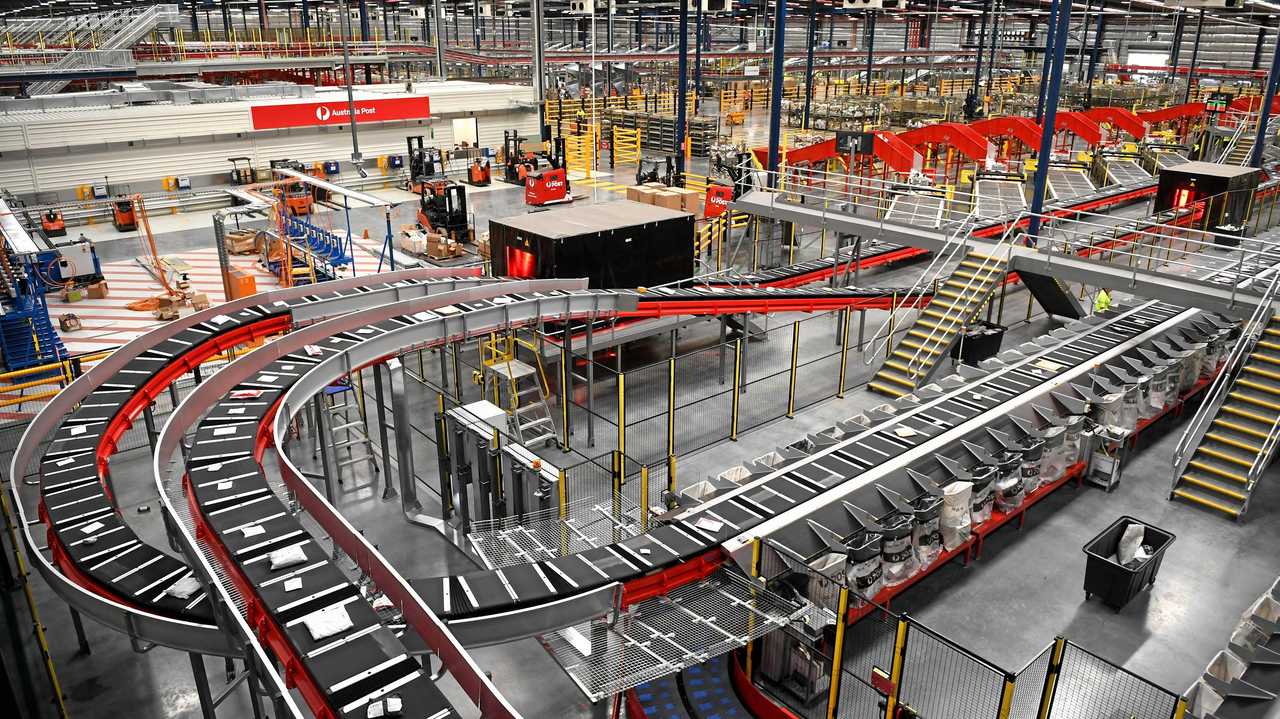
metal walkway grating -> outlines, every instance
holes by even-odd
[[[581,624],[540,637],[543,645],[593,703],[731,651],[784,626],[804,614],[805,608],[774,594],[735,571],[721,568],[702,580],[679,587],[667,595],[644,600],[620,615],[611,627],[603,622]]]
[[[1023,211],[1027,206],[1024,184],[1016,181],[983,179],[975,182],[976,201],[974,214],[981,218],[1001,217]]]
[[[559,507],[550,507],[525,514],[522,520],[511,517],[472,522],[472,531],[467,536],[473,548],[487,568],[495,569],[565,556],[621,541],[641,534],[640,507],[636,502],[624,496],[617,496],[616,500],[596,497],[587,497],[567,503],[565,517],[561,519]]]

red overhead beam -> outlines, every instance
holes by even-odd
[[[1147,132],[1147,123],[1135,113],[1122,107],[1096,107],[1084,111],[1085,115],[1099,123],[1106,123],[1129,134],[1136,139],[1142,139]]]
[[[1058,112],[1056,116],[1055,132],[1069,131],[1081,138],[1090,146],[1096,146],[1102,142],[1102,133],[1101,128],[1097,122],[1081,112],[1067,111],[1069,112]]]
[[[972,160],[979,162],[994,158],[994,147],[984,136],[967,125],[959,123],[938,123],[899,133],[897,137],[915,148],[925,144],[943,144],[951,146]]]
[[[1001,116],[970,122],[969,127],[986,138],[1001,137],[1012,137],[1017,139],[1027,146],[1034,148],[1039,146],[1042,131],[1040,125],[1030,118],[1018,116]]]

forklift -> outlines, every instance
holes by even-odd
[[[675,177],[673,160],[670,155],[663,158],[646,157],[640,159],[637,169],[636,180],[636,185],[643,185],[650,182],[659,182],[669,187],[673,186]],[[665,160],[665,170],[663,166]]]
[[[420,191],[420,204],[416,222],[425,232],[443,235],[460,244],[471,241],[468,211],[464,185],[447,179],[425,180]]]
[[[444,165],[441,153],[438,148],[424,146],[424,136],[408,136],[407,141],[407,155],[409,163],[408,177],[406,181],[406,189],[417,194],[423,194],[425,183],[437,174],[444,174]]]
[[[503,180],[509,184],[524,185],[526,176],[530,172],[536,169],[536,159],[521,150],[521,146],[528,138],[520,137],[518,132],[504,130],[503,151],[503,157],[504,169]]]
[[[552,151],[547,157],[549,169],[528,171],[525,177],[525,201],[527,205],[538,207],[569,202],[575,200],[570,193],[570,185],[565,166],[565,141],[563,137],[555,137]]]
[[[466,180],[467,184],[476,187],[484,187],[490,185],[492,180],[491,169],[491,165],[489,161],[481,157],[477,157],[473,161],[469,168]]]
[[[229,183],[235,185],[247,185],[255,183],[255,174],[250,157],[232,157],[227,160],[232,163],[233,167],[229,176]]]
[[[137,220],[134,203],[129,197],[118,197],[111,202],[112,210],[112,221],[116,231],[125,232],[137,230]]]
[[[311,214],[315,199],[308,185],[295,178],[289,178],[289,181],[280,188],[284,205],[290,215],[299,216]],[[300,162],[287,159],[270,160],[270,169],[289,169],[304,174],[308,173],[305,166]]]
[[[41,216],[41,229],[46,238],[66,236],[67,232],[65,222],[62,212],[57,209],[50,208],[43,212]]]

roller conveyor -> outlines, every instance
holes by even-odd
[[[909,224],[936,228],[941,226],[945,210],[946,198],[938,194],[922,192],[909,192],[894,197],[886,214],[886,219]]]
[[[1089,195],[1095,192],[1096,188],[1083,168],[1072,166],[1051,165],[1048,169],[1047,185],[1052,196],[1055,200],[1062,201],[1069,200]]]
[[[1107,179],[1111,184],[1127,185],[1150,180],[1152,176],[1134,160],[1126,159],[1108,159],[1106,163]]]
[[[987,219],[1015,215],[1027,208],[1024,184],[1014,180],[979,179],[974,182],[975,204],[974,213],[977,217]]]
[[[665,287],[639,294],[636,311],[620,313],[621,317],[657,317],[674,314],[693,315],[701,314],[718,315],[728,314],[825,311],[844,308],[857,309],[889,309],[900,306],[922,306],[931,297],[931,293],[902,288],[888,288],[811,286],[801,288],[749,287],[737,288],[712,286],[684,288]]]
[[[265,305],[254,305],[184,327],[171,325],[172,335],[128,359],[67,414],[52,435],[39,462],[39,515],[48,528],[48,541],[54,563],[73,580],[119,602],[163,617],[207,625],[214,623],[210,602],[187,563],[142,541],[121,516],[115,503],[108,463],[122,438],[156,397],[178,378],[209,357],[258,337],[288,329],[292,309],[343,301],[367,302],[373,297],[393,298],[398,290],[415,282],[378,283],[354,289],[318,291]],[[440,280],[452,288],[459,280]]]

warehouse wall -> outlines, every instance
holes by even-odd
[[[289,158],[307,163],[326,160],[346,160],[352,154],[349,127],[340,126],[249,132],[246,103],[229,103],[225,105],[157,106],[74,112],[34,113],[17,121],[11,116],[0,123],[0,186],[20,195],[57,192],[62,200],[73,199],[75,186],[102,182],[108,176],[112,185],[129,185],[134,192],[158,189],[162,178],[174,175],[188,175],[196,188],[225,182],[231,157],[248,156],[257,167],[266,167],[271,159]],[[476,116],[481,146],[500,148],[504,130],[516,130],[525,136],[537,136],[537,111],[513,106],[512,100],[493,93],[460,103],[432,97],[433,119],[359,125],[360,150],[371,168],[379,155],[404,154],[407,135],[425,135],[427,144],[449,149],[453,146],[451,118]]]

